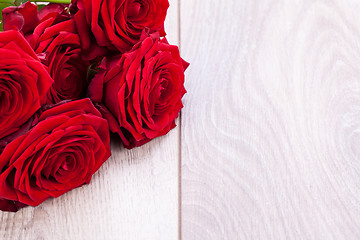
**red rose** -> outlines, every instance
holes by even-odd
[[[53,82],[47,71],[41,63],[28,43],[20,33],[15,31],[0,32],[0,139],[14,132],[34,114],[46,100],[46,94]]]
[[[30,1],[18,6],[11,6],[6,8],[2,10],[3,20],[4,24],[3,25],[4,30],[16,30],[20,31],[25,35],[31,35],[37,25],[41,22],[49,18],[57,18],[56,22],[63,21],[70,18],[70,17],[65,8],[69,6],[66,4],[54,4],[52,3],[45,6],[38,12],[38,8],[36,4],[32,3]]]
[[[32,36],[29,40],[31,45],[35,50],[43,64],[47,65],[50,75],[54,78],[54,83],[48,93],[48,103],[56,103],[65,100],[79,99],[84,97],[88,86],[87,77],[87,70],[90,63],[82,59],[80,39],[76,32],[73,20],[69,20],[55,24],[54,23],[55,18],[49,18],[36,27]]]
[[[41,8],[38,12],[38,17],[40,22],[42,22],[49,18],[55,18],[54,24],[70,19],[70,15],[68,11],[69,4],[50,3],[50,4],[47,5]]]
[[[4,26],[3,24],[3,29],[6,30],[20,30],[25,34],[31,33],[39,21],[39,19],[37,13],[37,6],[34,4],[30,2],[26,2],[26,3],[19,6],[11,6],[6,8],[2,11]]]
[[[131,47],[139,41],[141,34],[144,29],[148,29],[156,31],[160,31],[165,35],[163,28],[167,10],[169,6],[168,0],[144,0],[140,1],[128,0],[72,0],[70,7],[71,12],[75,14],[74,18],[84,49],[90,49],[93,55],[99,55],[93,47],[89,48],[94,40],[101,47],[105,47],[111,50],[117,49],[121,52],[125,52],[131,49]]]
[[[0,210],[15,211],[26,205],[36,206],[50,197],[57,197],[74,188],[81,186],[90,182],[92,176],[111,155],[110,150],[109,128],[107,123],[93,105],[89,99],[84,99],[56,105],[42,112],[33,127],[26,133],[16,138],[7,145],[0,156]]]
[[[47,95],[47,103],[50,104],[59,102],[63,100],[69,100],[78,99],[84,97],[88,84],[87,79],[87,69],[90,62],[82,60],[80,39],[76,31],[74,22],[70,17],[66,10],[67,5],[63,4],[50,4],[44,7],[38,12],[36,5],[28,2],[18,7],[10,7],[4,10],[7,14],[4,20],[5,25],[23,32],[26,38],[39,57],[42,63],[47,66],[50,74],[55,81]],[[23,19],[23,25],[9,24],[11,18],[18,18]],[[28,26],[26,31],[23,27]],[[31,15],[32,18],[26,17]],[[37,25],[33,25],[35,21]]]
[[[102,112],[104,117],[108,120],[111,130],[119,134],[125,147],[130,148],[144,144],[154,138],[168,133],[170,129],[175,128],[175,121],[181,108],[183,107],[181,99],[185,93],[184,85],[184,72],[189,64],[181,59],[177,46],[169,45],[165,38],[160,40],[158,36],[151,36],[146,38],[135,46],[130,52],[111,58],[105,58],[100,67],[100,70],[91,82],[88,90],[92,101],[103,104]]]

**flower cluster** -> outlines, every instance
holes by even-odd
[[[140,146],[157,137],[167,134],[175,125],[175,121],[182,107],[182,97],[186,92],[184,86],[184,72],[189,64],[180,57],[178,47],[169,44],[165,37],[164,23],[169,5],[168,0],[72,0],[70,4],[51,3],[41,7],[29,1],[19,6],[10,6],[2,10],[4,32],[0,32],[0,210],[15,211],[25,206],[36,206],[51,197],[57,197],[70,190],[88,183],[92,176],[111,155],[110,142],[110,131],[120,136],[124,147],[129,149]]]

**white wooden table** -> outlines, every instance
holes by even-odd
[[[186,87],[188,92],[184,99],[185,107],[178,122],[179,126],[168,135],[152,142],[143,147],[129,151],[118,147],[119,143],[112,143],[113,155],[93,178],[91,184],[46,202],[37,208],[26,208],[16,213],[0,213],[0,239],[7,239],[180,239],[327,239],[360,239],[360,0],[171,0],[166,26],[169,42],[181,46],[182,56],[192,64],[186,73]]]

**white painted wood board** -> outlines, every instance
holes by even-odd
[[[278,0],[196,0],[181,0],[181,48],[183,57],[192,63],[187,73],[185,107],[182,113],[181,153],[182,171],[182,239],[360,239],[360,9],[360,2],[353,0],[296,0],[292,1]]]

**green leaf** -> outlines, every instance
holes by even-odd
[[[0,2],[0,12],[1,10],[0,19],[0,31],[3,31],[3,24],[2,11],[3,9],[9,6],[12,6],[13,4],[6,2]],[[5,0],[1,0],[3,1]]]
[[[0,4],[7,4],[14,5],[14,2],[16,1],[12,0],[0,0]]]

